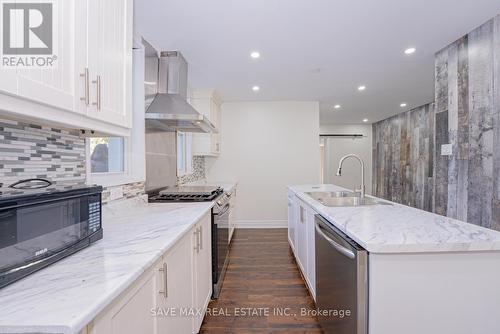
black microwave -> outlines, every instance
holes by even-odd
[[[5,286],[82,249],[102,238],[101,202],[102,186],[54,186],[43,189],[9,189],[3,188],[0,193],[0,288]]]

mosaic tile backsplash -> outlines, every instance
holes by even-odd
[[[22,179],[35,178],[42,178],[47,179],[56,184],[61,183],[78,185],[85,184],[86,178],[85,138],[79,138],[79,130],[60,129],[38,124],[30,123],[24,121],[7,119],[0,116],[0,182],[6,186]],[[193,174],[183,176],[176,179],[179,185],[205,179],[205,158],[201,156],[193,156]],[[122,185],[123,193],[123,198],[131,198],[145,194],[145,182],[137,182]],[[103,193],[103,203],[109,203],[110,187],[105,187]]]
[[[192,162],[193,164],[193,173],[191,174],[178,177],[178,185],[181,185],[186,183],[198,181],[204,179],[205,179],[205,157],[201,156],[193,156]]]
[[[0,182],[8,185],[21,179],[34,178],[45,178],[55,183],[78,184],[84,184],[86,179],[85,156],[85,140],[79,137],[78,130],[66,130],[6,119],[0,117]]]
[[[145,182],[135,182],[137,183],[133,183],[125,184],[121,186],[123,191],[123,197],[120,199],[127,199],[143,195],[145,194]],[[103,190],[102,197],[102,203],[105,204],[110,202],[110,189],[114,187],[107,187]]]

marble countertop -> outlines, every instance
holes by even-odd
[[[193,225],[214,206],[212,202],[147,204],[144,198],[121,201],[103,206],[103,220],[104,238],[91,246],[21,280],[0,290],[0,333],[53,333],[76,334],[148,269],[171,247],[190,230]]]
[[[332,185],[324,185],[318,186],[305,185],[301,186],[290,186],[289,189],[321,215],[371,253],[442,252],[477,251],[500,251],[500,232],[406,206],[390,202],[393,205],[384,205],[349,207],[327,207],[316,201],[304,193],[314,191],[337,191],[346,189]]]

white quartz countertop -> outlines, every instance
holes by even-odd
[[[306,192],[317,191],[337,191],[346,189],[332,185],[324,185],[318,186],[305,185],[301,186],[290,186],[289,189],[335,226],[345,233],[368,251],[373,253],[434,252],[479,251],[500,251],[500,232],[406,206],[390,202],[394,205],[384,205],[349,207],[327,207],[310,197]]]
[[[148,269],[194,225],[213,206],[213,202],[147,204],[144,200],[134,199],[119,202],[103,206],[103,220],[104,238],[87,248],[0,290],[0,333],[53,333],[76,334]]]

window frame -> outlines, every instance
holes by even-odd
[[[180,177],[190,175],[193,173],[193,169],[192,162],[193,158],[192,143],[192,134],[187,132],[177,131],[176,134],[176,148],[177,152],[176,163],[177,176]],[[179,144],[178,146],[180,136],[184,136],[184,145],[182,145],[182,157],[184,168],[180,168],[179,163]]]
[[[88,183],[93,184],[98,184],[104,186],[110,186],[121,185],[125,183],[129,183],[134,182],[133,177],[131,173],[131,164],[130,153],[131,151],[130,138],[126,137],[122,137],[123,139],[123,171],[117,172],[107,172],[93,173],[91,172],[90,145],[90,140],[86,140],[86,156],[88,157],[86,160],[87,177]]]

